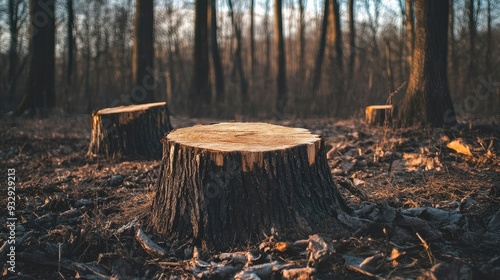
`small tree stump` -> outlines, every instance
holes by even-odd
[[[261,241],[264,235],[276,230],[281,238],[299,239],[318,232],[342,233],[341,226],[338,222],[336,213],[350,211],[332,179],[326,157],[324,144],[321,138],[302,128],[291,128],[263,123],[221,123],[212,125],[201,125],[176,130],[170,133],[163,142],[163,160],[152,205],[152,226],[161,234],[181,244],[188,242],[221,250],[240,245]]]
[[[130,158],[144,158],[148,159],[161,158],[161,145],[160,141],[164,136],[164,134],[172,130],[169,118],[167,106],[165,102],[123,106],[99,110],[92,115],[92,126],[91,139],[88,154],[90,155],[97,154],[107,156],[124,156]]]
[[[367,124],[370,125],[384,125],[385,122],[387,117],[387,120],[390,125],[391,124],[393,119],[394,107],[393,105],[370,105],[372,106],[367,106],[365,110],[365,119]]]

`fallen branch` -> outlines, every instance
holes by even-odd
[[[165,256],[166,254],[165,250],[154,242],[144,233],[140,227],[136,230],[135,238],[144,250],[147,253],[154,258],[161,257]]]

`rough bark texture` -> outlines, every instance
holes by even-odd
[[[415,47],[412,62],[412,68],[409,82],[406,94],[402,103],[398,121],[399,126],[405,126],[420,125],[436,127],[440,127],[446,125],[452,125],[456,122],[455,115],[448,87],[447,70],[447,32],[449,1],[439,1],[423,0],[415,2],[417,20],[416,29],[416,35]]]
[[[160,141],[164,135],[172,130],[169,118],[167,106],[165,102],[160,102],[148,104],[125,106],[104,109],[96,112],[92,115],[92,129],[91,140],[88,152],[89,155],[97,154],[111,157],[118,156],[123,156],[129,158],[136,158],[157,159],[161,158],[161,145]]]
[[[204,0],[196,0],[195,3],[194,50],[193,54],[194,58],[194,70],[190,92],[189,102],[191,103],[190,110],[190,114],[193,116],[200,116],[208,114],[205,109],[211,104],[211,91],[209,58],[207,18],[208,14],[208,1]]]
[[[154,78],[154,42],[153,31],[154,27],[153,8],[153,0],[136,0],[136,5],[134,34],[133,57],[133,62],[132,66],[133,74],[133,86],[131,98],[131,102],[138,104],[154,102],[154,89],[155,85]]]
[[[276,230],[281,238],[303,238],[315,232],[336,233],[341,234],[343,227],[338,223],[337,215],[350,211],[333,182],[321,138],[304,129],[290,128],[260,123],[222,123],[214,125],[198,126],[176,130],[167,136],[163,143],[163,161],[156,187],[156,194],[152,206],[152,225],[160,233],[178,245],[188,242],[222,250],[260,241],[264,235]]]

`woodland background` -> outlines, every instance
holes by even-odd
[[[276,110],[276,50],[274,44],[274,0],[231,0],[227,1],[213,1],[216,18],[216,39],[220,55],[224,86],[220,88],[215,80],[213,57],[209,55],[212,98],[205,102],[203,115],[232,118],[244,116],[266,118],[284,114],[290,117],[330,116],[344,117],[359,116],[366,105],[396,102],[404,95],[404,83],[408,81],[411,56],[413,13],[406,9],[414,1],[346,0],[337,1],[301,0],[283,0],[282,6],[287,100],[283,110]],[[127,104],[133,87],[132,64],[135,0],[93,1],[55,1],[55,96],[56,108],[63,112],[88,113],[100,108]],[[498,44],[500,35],[499,2],[490,0],[450,0],[448,51],[448,71],[450,90],[457,115],[463,119],[470,119],[498,117],[500,105],[499,87],[495,86],[500,79],[500,51]],[[194,38],[195,6],[194,1],[156,0],[154,4],[154,100],[167,102],[172,113],[187,115],[198,97],[192,95],[194,59],[193,50]],[[3,101],[0,106],[0,112],[6,113],[15,109],[28,89],[29,39],[29,0],[1,0],[0,5],[0,97]],[[329,17],[325,41],[321,40],[323,17]],[[210,13],[202,18],[209,28]],[[388,100],[389,94],[402,86],[393,96],[395,100]],[[319,55],[321,47],[325,48],[324,56]]]

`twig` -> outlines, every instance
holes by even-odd
[[[378,280],[382,280],[385,279],[381,277],[364,270],[359,268],[352,265],[347,265],[346,267],[350,270],[354,272],[356,272],[363,275],[374,278]]]
[[[426,241],[422,238],[418,232],[416,234],[419,239],[424,247],[424,250],[425,248],[429,260],[431,265],[434,265],[435,261],[435,260],[430,249],[430,247]]]

